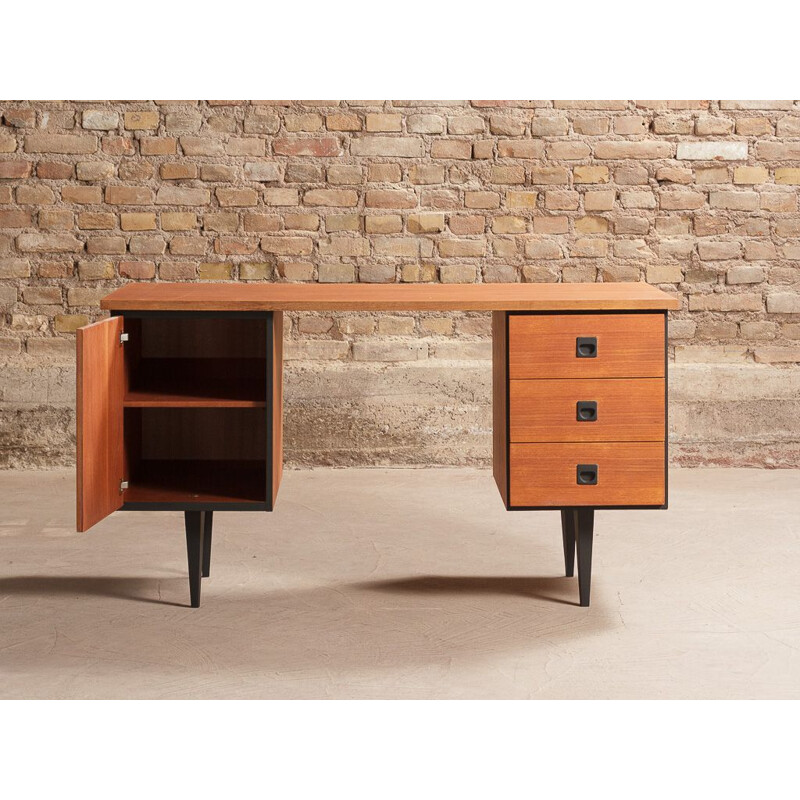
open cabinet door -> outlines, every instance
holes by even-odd
[[[123,405],[125,386],[124,355],[120,337],[123,330],[123,317],[110,318],[77,330],[77,531],[85,531],[120,507],[123,501],[120,484],[123,479]]]

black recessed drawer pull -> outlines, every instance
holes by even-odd
[[[596,485],[598,481],[598,466],[595,464],[577,464],[577,485]]]
[[[597,357],[597,337],[576,337],[576,357],[581,358],[593,358]]]
[[[576,405],[577,409],[576,414],[577,421],[582,422],[593,422],[597,420],[597,401],[578,401]]]

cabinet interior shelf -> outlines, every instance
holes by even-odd
[[[124,406],[144,408],[165,407],[196,407],[264,408],[266,404],[266,362],[261,359],[226,359],[155,358],[141,360],[132,375],[130,385],[123,399]]]
[[[213,502],[218,503],[264,503],[266,499],[266,465],[264,461],[230,460],[148,460],[140,461],[125,493],[125,502],[135,503],[146,502],[181,503]]]

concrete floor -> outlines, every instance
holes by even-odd
[[[117,513],[86,534],[74,533],[74,484],[72,471],[0,473],[0,698],[800,698],[800,471],[675,470],[670,475],[671,506],[668,511],[609,511],[596,514],[592,607],[577,608],[577,581],[563,577],[559,516],[556,512],[504,512],[490,473],[477,470],[322,470],[286,472],[276,513],[217,513],[211,577],[204,580],[202,608],[189,609],[181,513]]]

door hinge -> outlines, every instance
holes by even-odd
[[[119,492],[121,493],[126,489],[129,487],[129,482],[125,480],[121,480],[119,486]]]
[[[129,334],[124,332],[120,333],[120,337],[119,338],[120,344],[129,341]]]

